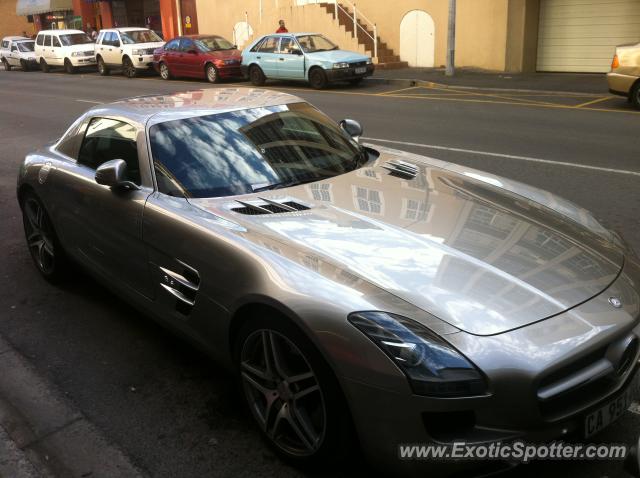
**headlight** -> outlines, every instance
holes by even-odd
[[[483,376],[475,366],[443,339],[425,327],[410,319],[384,312],[359,312],[349,315],[348,320],[361,331],[388,355],[406,375],[415,394],[436,397],[458,397],[483,395],[487,393],[487,386]]]
[[[366,63],[367,64],[369,65],[373,63],[372,59],[371,58],[367,58]]]
[[[144,55],[145,54],[145,50],[143,49],[135,49],[133,50],[132,51],[132,55],[136,56],[140,55]]]
[[[334,63],[333,66],[334,69],[347,68],[349,67],[349,64],[346,62],[341,62],[337,63]]]
[[[73,57],[84,56],[84,52],[71,52],[71,56]]]

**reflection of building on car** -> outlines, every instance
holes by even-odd
[[[82,30],[43,30],[38,33],[35,42],[35,56],[43,72],[49,72],[51,66],[64,66],[66,73],[75,73],[79,67],[95,65],[95,54],[93,41]]]
[[[212,83],[216,83],[221,79],[241,77],[240,67],[241,56],[235,45],[220,36],[210,35],[194,35],[174,38],[155,51],[153,62],[155,68],[163,79],[167,80],[173,77],[186,77],[203,78]]]
[[[607,79],[610,92],[614,94],[627,97],[636,109],[640,109],[640,43],[636,44],[618,46],[611,66],[611,70],[607,75]]]
[[[35,49],[35,41],[24,37],[13,36],[15,37],[7,37],[3,38],[0,44],[0,61],[3,65],[5,70],[9,71],[14,67],[20,67],[24,72],[37,65],[34,47]]]
[[[360,53],[342,50],[323,35],[311,33],[293,33],[267,35],[255,41],[245,48],[242,53],[242,68],[244,76],[248,77],[254,85],[262,85],[268,79],[305,80],[313,87],[318,89],[336,81],[347,81],[354,85],[360,83],[365,77],[373,74],[374,66],[371,58]]]
[[[147,70],[153,66],[153,52],[164,45],[164,41],[153,31],[149,29],[131,27],[101,30],[95,45],[96,59],[99,73],[107,76],[112,68],[121,68],[125,76],[133,78],[141,71]]]

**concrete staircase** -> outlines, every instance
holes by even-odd
[[[400,57],[384,42],[378,37],[378,54],[376,68],[386,69],[401,68],[408,67],[408,63],[400,60]],[[356,38],[359,45],[362,45],[367,53],[373,56],[374,52],[374,43],[372,39],[374,35],[372,28],[358,18],[356,13],[356,21],[360,28],[356,28]],[[341,28],[347,33],[353,35],[354,26],[353,19],[353,13],[348,5],[340,4],[342,8],[338,8],[337,15],[338,22]],[[336,10],[334,3],[319,3],[329,16],[330,14],[335,20]],[[366,34],[363,29],[367,32]]]

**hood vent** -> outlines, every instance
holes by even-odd
[[[395,159],[385,163],[381,167],[386,169],[390,171],[394,175],[400,176],[412,179],[416,177],[419,171],[418,167],[414,164],[399,160]]]
[[[248,215],[254,215],[275,214],[301,211],[310,209],[309,207],[294,201],[287,201],[279,202],[274,200],[263,198],[258,198],[261,202],[248,202],[237,200],[235,201],[243,206],[230,209],[237,213]]]

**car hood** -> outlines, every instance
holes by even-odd
[[[147,43],[140,43],[130,44],[124,45],[128,48],[133,50],[142,49],[152,49],[150,48],[157,49],[163,47],[165,44],[165,42],[149,42]]]
[[[250,231],[247,237],[264,244],[266,238],[277,244],[279,253],[306,265],[327,262],[363,279],[469,333],[480,335],[498,334],[553,316],[584,302],[603,291],[618,275],[624,263],[622,249],[587,227],[524,197],[483,181],[441,168],[415,162],[419,173],[412,179],[391,174],[384,166],[395,156],[383,153],[371,166],[316,183],[239,197],[243,201],[260,201],[257,196],[277,201],[294,201],[310,208],[299,212],[248,215],[232,210],[243,206],[230,198],[189,199],[192,204],[233,221]]]
[[[95,44],[93,43],[83,43],[85,44],[81,44],[71,45],[67,47],[69,51],[74,52],[78,52],[78,51],[82,52],[87,51],[95,51]]]
[[[342,50],[333,50],[331,51],[327,51],[311,53],[308,53],[307,56],[312,59],[321,61],[338,62],[356,62],[365,61],[369,58],[367,56],[360,53],[350,51]]]
[[[216,59],[232,59],[241,60],[241,55],[240,50],[234,49],[232,50],[220,50],[208,52],[205,54],[209,57]]]

